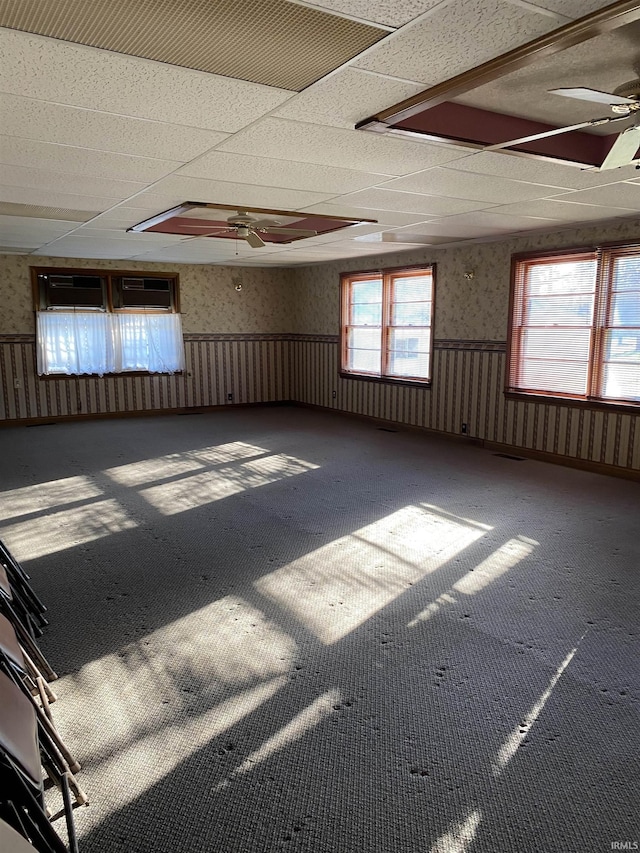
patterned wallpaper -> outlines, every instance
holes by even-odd
[[[528,234],[519,238],[389,254],[370,259],[354,258],[337,263],[286,269],[246,269],[213,266],[125,264],[129,269],[160,269],[179,272],[188,370],[176,377],[146,377],[39,379],[34,372],[33,314],[28,266],[33,265],[121,269],[122,262],[0,256],[0,291],[3,297],[0,318],[0,420],[290,400],[455,434],[467,423],[469,436],[512,448],[640,472],[640,413],[599,411],[550,403],[507,400],[503,395],[509,296],[510,257],[513,252],[589,245],[603,241],[640,240],[640,221],[636,218],[597,227]],[[338,375],[339,277],[342,271],[398,266],[437,262],[434,371],[430,389],[340,379]],[[244,286],[239,294],[233,288],[239,278]],[[469,281],[463,273],[473,270],[475,276]]]
[[[29,266],[40,266],[138,270],[176,272],[180,273],[180,292],[184,332],[189,333],[289,333],[293,324],[292,304],[289,297],[293,281],[293,273],[287,269],[269,269],[241,268],[203,265],[153,264],[129,261],[107,261],[10,255],[0,255],[0,292],[2,299],[0,314],[0,335],[34,334],[34,319]],[[240,293],[234,289],[234,284],[239,279],[244,287]]]
[[[521,237],[500,241],[467,244],[445,248],[422,247],[409,252],[384,254],[378,257],[348,259],[336,263],[305,267],[297,270],[294,331],[305,334],[337,334],[339,330],[339,277],[341,272],[435,262],[437,266],[435,324],[435,339],[490,340],[506,340],[507,333],[510,275],[510,255],[516,252],[579,246],[601,241],[640,240],[640,219],[616,220],[608,226],[546,232],[532,232]],[[474,270],[474,278],[469,282],[464,276],[464,271]]]

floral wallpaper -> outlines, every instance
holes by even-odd
[[[104,261],[89,259],[69,259],[34,256],[0,255],[0,293],[2,297],[2,310],[0,314],[0,335],[34,334],[34,319],[29,266],[38,266],[178,272],[180,276],[180,297],[184,333],[289,333],[294,323],[290,294],[294,280],[293,272],[288,269],[264,269],[198,265],[154,264],[129,261]],[[237,283],[243,284],[240,293],[234,289]]]
[[[615,220],[611,225],[550,232],[532,232],[500,241],[459,244],[455,247],[437,248],[424,247],[410,252],[386,254],[377,257],[359,258],[296,269],[295,332],[301,334],[334,335],[339,333],[339,277],[342,272],[435,262],[437,266],[436,280],[435,339],[450,339],[504,341],[507,336],[511,253],[580,246],[616,240],[640,240],[640,219]],[[464,274],[471,271],[475,274],[471,280],[466,279]]]

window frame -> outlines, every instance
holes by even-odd
[[[81,268],[32,266],[30,269],[34,315],[39,311],[55,310],[93,313],[132,314],[181,314],[180,305],[180,273],[159,271]],[[101,278],[104,297],[104,307],[76,306],[72,305],[48,308],[43,291],[43,285],[38,277],[42,275],[62,275],[93,276]],[[163,279],[170,281],[170,304],[169,308],[155,307],[114,307],[113,293],[123,278]],[[184,374],[184,370],[178,370],[173,373],[157,373],[146,370],[129,370],[118,372],[105,372],[102,378],[171,376]],[[46,381],[64,379],[97,378],[100,374],[83,374],[49,373],[37,376],[39,380]],[[36,329],[36,347],[38,345]]]
[[[612,298],[615,260],[620,257],[640,257],[640,242],[618,241],[591,245],[513,254],[511,260],[510,291],[507,342],[507,355],[504,392],[506,398],[541,403],[547,402],[591,409],[619,412],[640,409],[640,401],[606,397],[602,396],[607,330],[616,327],[609,324]],[[526,274],[519,272],[524,265],[563,260],[580,260],[591,256],[596,264],[593,320],[590,326],[590,341],[587,370],[587,387],[584,395],[561,392],[518,388],[518,372],[521,368],[520,356],[522,333],[526,327],[518,323],[516,313],[521,303]]]
[[[432,384],[433,373],[434,323],[436,299],[436,263],[423,263],[412,265],[380,269],[345,272],[340,274],[340,365],[339,376],[344,379],[355,379],[376,383],[406,385],[415,387],[430,388]],[[391,332],[395,328],[391,322],[392,292],[394,279],[417,274],[422,273],[431,278],[431,314],[429,326],[415,326],[416,329],[429,329],[430,334],[429,353],[429,378],[411,377],[401,377],[388,372],[390,348],[389,344]],[[381,373],[373,373],[351,370],[347,367],[348,331],[351,327],[350,318],[350,285],[355,282],[382,280],[382,313],[380,330],[381,334]]]

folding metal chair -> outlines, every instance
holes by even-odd
[[[57,679],[57,675],[48,662],[38,647],[35,641],[32,621],[14,594],[6,572],[0,564],[0,611],[11,623],[18,637],[20,644],[30,658],[44,675],[49,682]]]
[[[8,676],[0,671],[0,787],[7,794],[0,799],[0,818],[5,821],[42,853],[66,853],[66,848],[49,821],[45,810],[41,766],[52,763],[50,757],[39,741],[37,716],[34,707],[25,694]],[[71,853],[77,853],[77,842],[68,779],[64,774],[60,781]]]
[[[21,598],[25,606],[43,627],[49,624],[44,615],[47,608],[34,591],[30,583],[30,577],[0,539],[0,564],[5,570],[12,588]]]

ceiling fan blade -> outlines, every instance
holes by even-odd
[[[569,126],[561,127],[524,137],[485,147],[482,151],[494,151],[539,140],[545,138],[570,132],[579,130],[588,127],[593,127],[608,124],[617,121],[625,120],[629,119],[629,114],[621,115],[592,120]]]
[[[561,88],[548,91],[549,93],[580,100],[611,105],[633,104],[634,100],[629,98],[620,96],[610,93],[592,89],[579,87],[577,88]]]
[[[249,231],[246,237],[244,238],[249,244],[253,248],[258,248],[262,247],[266,245],[260,236],[260,235],[253,231]]]
[[[636,125],[626,129],[620,133],[604,160],[600,167],[599,171],[617,168],[632,163],[640,145],[640,125]]]
[[[199,239],[205,237],[215,236],[218,234],[222,234],[226,232],[230,232],[233,230],[228,228],[219,227],[215,229],[209,229],[206,233],[193,235],[189,236],[179,242],[187,242],[195,239]],[[194,227],[203,227],[201,226],[191,226]]]
[[[307,229],[299,229],[280,227],[275,227],[263,226],[260,230],[267,233],[280,234],[285,234],[293,236],[308,236],[308,237],[317,235],[318,231]]]

